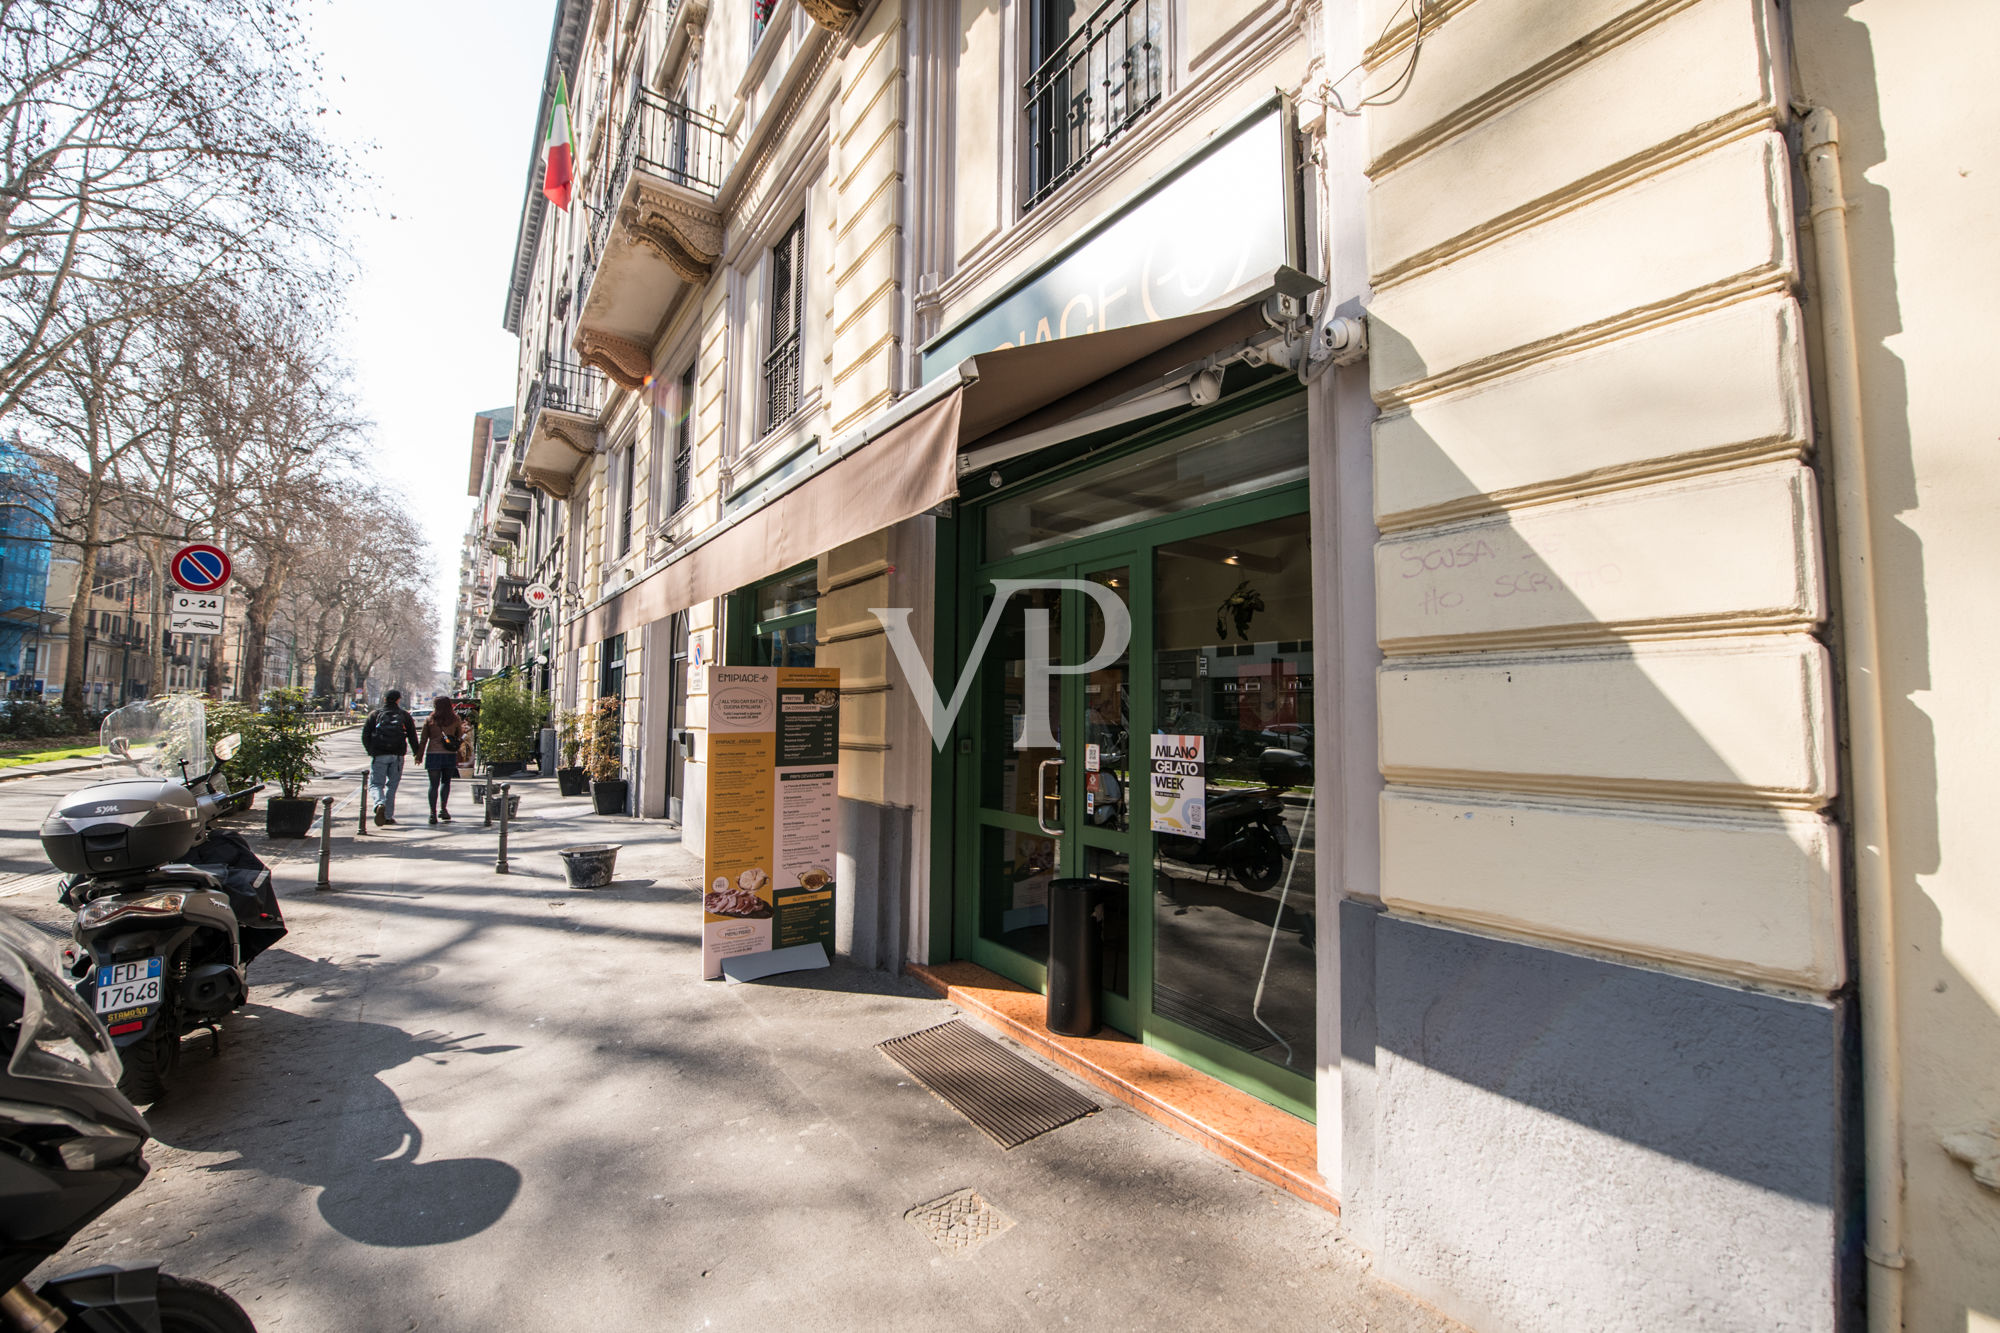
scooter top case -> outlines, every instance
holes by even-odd
[[[111,875],[141,870],[182,859],[196,844],[203,830],[196,796],[180,783],[154,778],[129,778],[91,785],[63,798],[41,825],[40,836],[45,853],[57,868],[70,874]]]

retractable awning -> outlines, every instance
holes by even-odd
[[[1282,267],[1201,312],[1058,340],[995,350],[969,358],[823,451],[811,463],[749,498],[744,508],[687,542],[664,564],[586,613],[571,643],[593,642],[632,629],[763,579],[835,547],[932,510],[958,495],[958,477],[1059,442],[1178,408],[1215,401],[1223,363],[1258,356],[1303,331],[1305,299],[1322,284],[1297,270]]]

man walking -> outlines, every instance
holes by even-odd
[[[379,826],[398,824],[394,816],[395,799],[403,769],[405,754],[420,754],[418,731],[412,715],[401,706],[402,691],[390,688],[383,696],[383,706],[368,717],[362,728],[363,748],[371,758],[370,787],[374,802],[374,821]]]

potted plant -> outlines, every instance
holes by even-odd
[[[263,709],[250,717],[234,767],[245,777],[277,784],[280,794],[266,799],[268,837],[303,837],[310,829],[316,802],[301,795],[304,787],[314,777],[321,753],[303,688],[279,688],[268,693]]]
[[[621,700],[615,696],[607,696],[597,700],[583,721],[582,763],[591,783],[590,787],[594,810],[599,814],[620,814],[625,813],[628,783],[622,776],[622,735]]]
[[[477,726],[478,747],[487,762],[489,777],[514,777],[525,770],[543,709],[540,694],[516,681],[510,679],[493,682],[481,690]]]
[[[557,717],[558,746],[560,753],[561,764],[556,771],[560,795],[568,798],[586,794],[586,774],[580,762],[580,752],[582,747],[584,715],[574,710],[564,710]]]

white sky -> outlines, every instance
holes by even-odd
[[[472,502],[465,493],[473,413],[513,403],[516,340],[501,325],[555,0],[326,0],[313,12],[328,84],[340,117],[329,132],[350,145],[373,181],[345,228],[362,269],[352,300],[347,360],[351,363],[378,470],[414,512],[431,546],[442,655],[449,651],[449,608],[456,592],[460,541]]]

